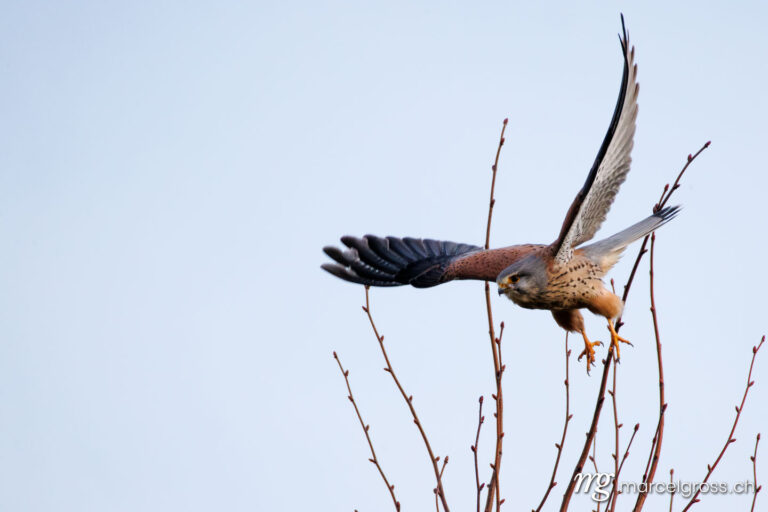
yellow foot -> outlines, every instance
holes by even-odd
[[[611,336],[611,348],[615,348],[616,354],[616,361],[619,362],[620,356],[619,341],[633,346],[630,341],[618,335],[618,334],[614,328],[613,324],[609,319],[608,324],[608,328],[610,332]]]
[[[595,352],[594,347],[602,345],[601,341],[590,342],[585,333],[582,331],[582,335],[584,340],[585,346],[584,350],[582,351],[577,360],[579,360],[586,355],[586,369],[588,374],[589,374],[591,366],[595,364]]]

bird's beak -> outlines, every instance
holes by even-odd
[[[504,294],[504,290],[500,285],[498,288],[498,293],[499,295],[503,295]]]

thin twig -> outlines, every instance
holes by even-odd
[[[607,392],[611,395],[614,423],[614,452],[612,456],[614,460],[614,479],[610,496],[608,501],[612,502],[609,510],[608,504],[606,504],[606,510],[614,512],[617,500],[617,493],[618,489],[616,484],[619,471],[619,455],[620,433],[620,428],[624,425],[619,423],[618,418],[616,392],[617,371],[618,365],[614,363],[613,367],[612,378],[612,389]]]
[[[662,408],[661,412],[654,435],[653,440],[652,438],[651,448],[646,465],[642,478],[642,482],[646,482],[648,478],[649,473],[658,439],[661,425],[663,424],[663,420],[664,414],[666,410],[666,403]]]
[[[662,445],[664,426],[664,415],[667,405],[665,401],[665,391],[663,367],[662,351],[654,290],[654,256],[656,233],[651,234],[650,262],[649,279],[651,311],[654,329],[657,357],[659,384],[659,419],[657,433],[652,448],[652,461],[649,469],[643,478],[643,482],[647,484],[644,488],[638,495],[634,509],[635,512],[641,511],[648,494],[647,491],[649,485],[653,482],[660,455]],[[677,181],[671,190],[679,186]],[[689,163],[693,157],[689,155]]]
[[[427,436],[423,428],[420,420],[413,405],[413,396],[406,393],[397,376],[391,364],[386,350],[384,344],[384,337],[380,335],[370,312],[369,287],[365,286],[365,305],[363,309],[369,320],[370,324],[379,344],[383,356],[386,363],[384,370],[390,374],[407,405],[412,415],[414,421],[421,435],[429,455],[436,479],[438,494],[440,498],[445,512],[449,512],[449,509],[443,488],[441,474],[437,464],[439,457],[435,457]]]
[[[595,436],[592,443],[592,454],[589,458],[593,465],[595,475],[599,474],[598,467],[596,463],[596,442],[597,438]],[[597,507],[596,512],[600,512],[601,502],[597,500]]]
[[[671,488],[670,495],[669,508],[669,512],[672,512],[673,502],[674,496],[677,490],[674,485],[674,470],[672,467],[670,470],[670,490]]]
[[[505,499],[501,498],[499,479],[500,470],[496,471],[497,466],[500,468],[501,460],[501,444],[504,434],[503,430],[497,439],[497,443],[499,447],[499,451],[497,453],[497,461],[494,465],[494,476],[496,484],[496,493],[495,497],[496,503],[496,512],[500,512],[500,508]],[[500,324],[500,330],[498,338],[496,338],[496,342],[500,367],[498,378],[498,396],[500,399],[501,391],[501,377],[505,369],[502,356],[502,341],[505,323],[502,321]]]
[[[566,511],[575,488],[576,477],[582,470],[587,459],[590,447],[595,435],[604,400],[609,367],[613,361],[613,351],[609,350],[607,357],[605,358],[603,372],[590,428],[583,448],[563,497],[560,509],[561,512]],[[679,187],[679,183],[684,173],[690,165],[711,143],[707,142],[694,155],[688,155],[687,161],[677,177],[672,188],[665,186],[661,199],[654,207],[654,211],[658,211],[669,199],[674,191]],[[649,236],[645,236],[624,289],[622,301],[625,304],[640,262],[645,253]],[[623,324],[620,316],[615,323],[615,329],[617,333]]]
[[[707,141],[696,153],[688,155],[686,163],[678,175],[671,188],[665,187],[665,192],[662,196],[662,198],[653,211],[657,211],[664,207],[671,196],[679,187],[680,180],[687,169],[696,158],[706,149],[711,145],[711,141]]]
[[[394,485],[390,484],[379,462],[371,439],[369,433],[370,425],[365,424],[353,395],[349,380],[349,370],[345,370],[335,350],[333,356],[337,363],[341,372],[344,377],[348,391],[348,397],[354,408],[364,433],[370,449],[371,455],[370,461],[375,465],[389,492],[393,501],[396,510],[400,511],[400,503],[397,499],[394,492]]]
[[[489,250],[490,234],[493,209],[495,205],[495,184],[498,165],[501,150],[505,141],[504,134],[508,122],[508,118],[504,118],[503,125],[492,170],[492,180],[490,194],[488,219],[487,222],[485,244],[485,250]]]
[[[440,512],[438,497],[439,496],[438,489],[434,487],[433,491],[435,495],[435,502],[436,512]],[[443,475],[446,464],[447,465],[449,458],[447,455],[443,460],[443,462],[442,466],[440,470],[440,474],[441,480]]]
[[[571,352],[568,346],[568,334],[566,331],[565,346],[565,378],[564,382],[566,399],[565,416],[564,424],[560,442],[555,444],[557,450],[557,454],[549,484],[545,493],[539,505],[534,512],[540,512],[544,505],[551,491],[557,484],[555,480],[557,471],[559,464],[569,423],[573,416],[570,412],[569,385],[569,360]]]
[[[619,481],[619,477],[623,468],[624,463],[628,457],[630,448],[637,433],[639,429],[639,423],[634,426],[633,432],[623,455],[620,463],[614,475],[613,484],[614,489],[618,485]],[[612,503],[612,498],[615,500],[613,490],[612,488],[612,492],[606,504],[606,508],[611,507],[611,510],[613,510]]]
[[[757,353],[765,341],[765,336],[763,336],[760,342],[757,346],[753,346],[752,351],[752,357],[747,378],[747,382],[742,399],[741,404],[736,407],[736,414],[728,438],[715,461],[712,465],[707,465],[707,472],[705,477],[702,481],[702,485],[706,483],[722,458],[730,444],[734,443],[736,440],[733,436],[741,414],[743,410],[749,390],[754,385],[754,381],[751,379],[753,368]],[[698,497],[701,491],[701,486],[697,486],[697,490],[682,512],[689,510],[693,505],[699,501]]]
[[[473,453],[476,482],[477,500],[477,512],[480,512],[481,494],[484,487],[485,487],[485,483],[480,483],[479,477],[478,454],[478,450],[481,427],[484,422],[484,417],[482,414],[483,396],[479,397],[478,425],[476,435],[475,444],[471,446],[471,450]]]
[[[757,485],[756,465],[757,451],[759,442],[761,437],[760,433],[757,433],[756,439],[754,453],[750,458],[753,466],[753,478],[754,488],[752,504],[751,508],[751,512],[754,512],[757,495],[760,491],[762,486]]]
[[[504,432],[503,427],[503,399],[501,379],[503,370],[500,353],[500,339],[496,338],[492,312],[489,284],[486,280],[484,287],[490,339],[492,351],[496,384],[496,393],[493,395],[496,403],[496,411],[494,415],[496,419],[496,444],[494,452],[494,461],[492,465],[493,470],[486,501],[485,512],[490,512],[495,497],[498,510],[503,500],[500,499],[499,482],[499,476]],[[492,215],[495,204],[495,183],[501,149],[505,141],[504,134],[508,121],[505,117],[503,124],[495,158],[492,168],[492,179],[484,249],[489,250]]]

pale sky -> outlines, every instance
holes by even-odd
[[[346,234],[417,236],[479,244],[483,241],[492,161],[502,120],[510,118],[498,179],[492,245],[553,241],[568,206],[586,176],[610,120],[621,77],[619,12],[624,12],[639,67],[640,106],[632,169],[598,237],[608,236],[647,216],[664,183],[674,179],[686,156],[711,139],[713,145],[692,166],[671,203],[684,205],[682,214],[657,234],[656,285],[669,407],[658,478],[699,481],[725,441],[746,381],[751,348],[766,330],[766,189],[768,9],[763,2],[530,3],[394,2],[165,2],[4,2],[0,15],[0,286],[0,511],[391,510],[332,355],[335,349],[342,358],[379,455],[405,511],[433,508],[433,474],[419,436],[384,366],[362,310],[363,289],[324,274],[321,248]],[[451,456],[444,479],[451,510],[474,510],[473,443],[478,395],[490,406],[493,377],[481,283],[464,281],[429,289],[372,289],[372,309],[398,374],[414,401],[437,454]],[[506,440],[501,486],[509,511],[536,507],[548,483],[564,413],[563,333],[547,312],[522,310],[503,298],[493,297],[496,319],[505,321]],[[623,349],[617,384],[623,448],[635,423],[641,424],[621,480],[640,479],[657,419],[657,377],[645,261],[628,303],[623,333],[635,346]],[[750,477],[755,434],[768,434],[768,347],[757,361],[754,385],[731,447],[711,480],[733,484]],[[573,416],[550,509],[557,507],[591,419],[600,372],[588,376],[574,357],[571,363],[571,409]],[[612,468],[612,413],[604,408],[596,454],[600,470]],[[752,496],[705,496],[694,510],[746,509]],[[493,434],[489,422],[480,443],[482,478],[488,480]],[[610,276],[623,286],[639,245],[634,245]],[[605,340],[605,322],[586,313],[588,334]],[[768,474],[768,451],[758,453],[758,477]],[[650,497],[647,510],[666,508],[667,497]],[[577,496],[574,509],[592,505],[586,496]],[[635,498],[621,497],[620,510]]]

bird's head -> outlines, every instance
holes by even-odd
[[[505,295],[517,304],[524,306],[536,301],[540,294],[546,288],[547,282],[546,266],[540,257],[532,255],[504,269],[497,277],[498,292]]]

